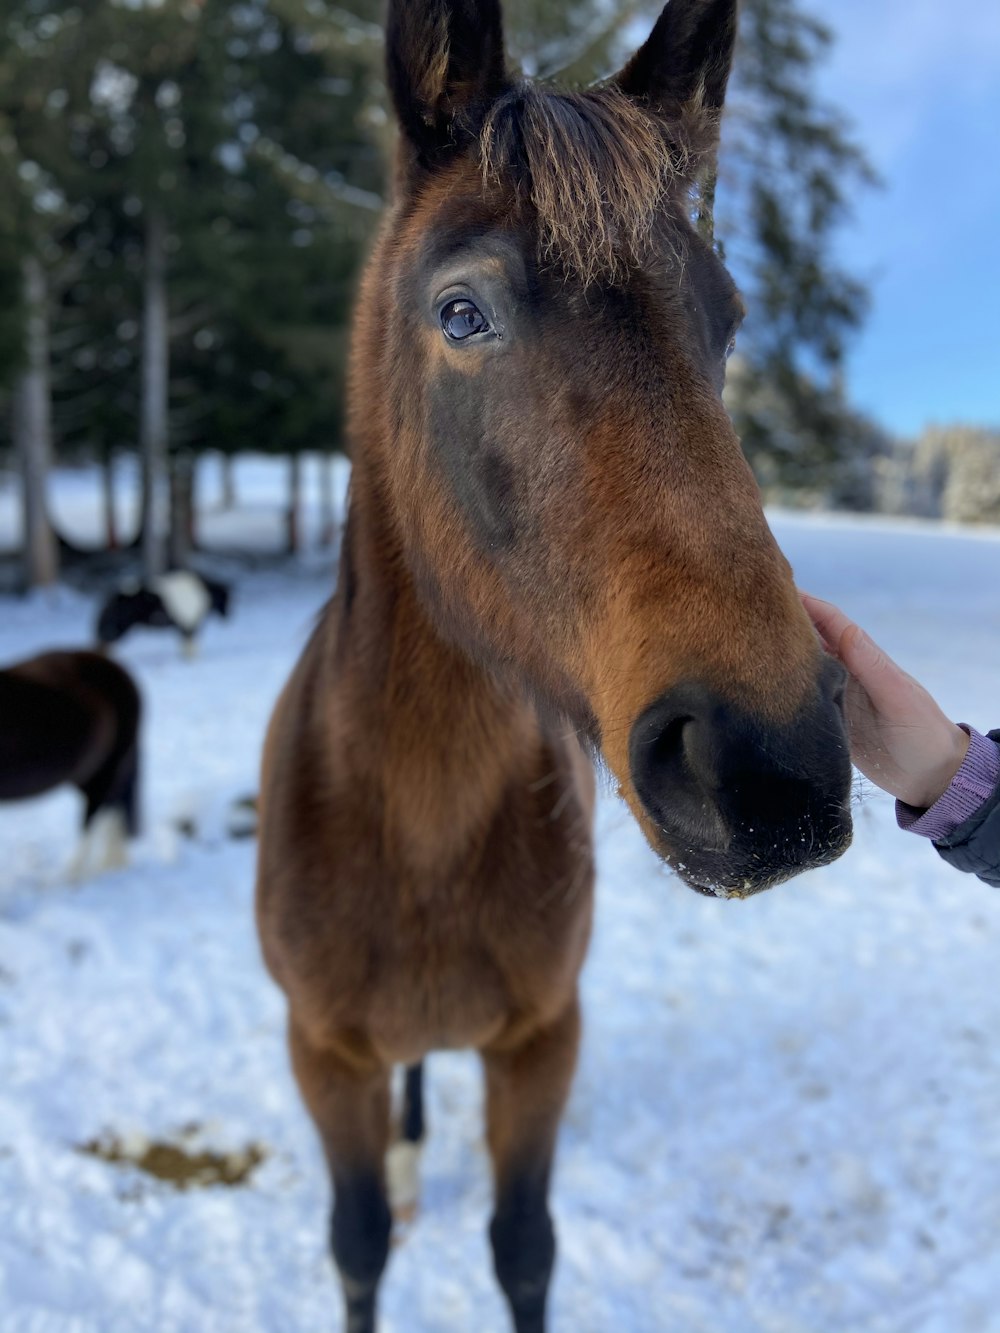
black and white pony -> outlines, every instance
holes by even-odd
[[[85,872],[120,867],[126,862],[126,838],[138,834],[141,698],[135,682],[124,668],[97,652],[55,650],[0,669],[0,801],[13,801],[40,795],[66,783],[77,787],[85,798],[82,839],[71,867],[71,877],[80,878]]]
[[[97,623],[97,640],[103,648],[121,639],[134,626],[175,629],[182,635],[182,650],[186,656],[193,656],[197,635],[209,614],[214,613],[222,617],[228,616],[231,593],[230,586],[192,571],[174,571],[161,576],[147,586],[137,584],[121,586],[102,606]]]

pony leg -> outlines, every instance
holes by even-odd
[[[580,1018],[576,996],[561,1017],[514,1050],[485,1050],[487,1133],[494,1174],[495,1208],[489,1231],[497,1277],[511,1308],[515,1333],[544,1333],[546,1299],[555,1256],[555,1237],[547,1200],[558,1127],[573,1078],[580,1032]]]
[[[72,863],[70,873],[72,879],[77,882],[86,876],[124,868],[128,863],[127,838],[129,823],[128,810],[116,803],[96,806],[91,796],[88,800],[88,807],[83,835]]]
[[[97,817],[101,822],[104,846],[99,868],[103,870],[123,869],[128,863],[127,844],[127,819],[125,813],[114,805],[101,812]]]
[[[398,1137],[388,1150],[386,1161],[386,1171],[389,1201],[394,1219],[404,1225],[412,1222],[416,1214],[419,1197],[419,1163],[425,1131],[423,1088],[423,1062],[406,1067]]]
[[[78,845],[65,872],[70,883],[78,885],[91,876],[110,870],[123,868],[127,863],[126,816],[117,806],[102,807],[91,810],[89,803]]]
[[[138,832],[138,798],[139,754],[137,742],[133,739],[122,751],[111,755],[97,772],[81,787],[86,799],[85,825],[86,838],[77,857],[88,859],[93,856],[95,872],[124,868],[128,861],[127,839]],[[84,862],[81,858],[78,869],[82,873]]]
[[[78,885],[87,877],[92,859],[93,848],[96,836],[95,825],[91,820],[84,824],[74,853],[67,867],[66,874],[67,879],[71,884]]]
[[[327,1159],[334,1192],[331,1226],[331,1250],[341,1278],[346,1307],[346,1333],[374,1333],[377,1289],[389,1252],[391,1216],[386,1194],[384,1162],[388,1140],[390,1104],[389,1071],[373,1059],[348,1059],[335,1050],[313,1046],[293,1022],[290,1026],[289,1043],[293,1070],[305,1103],[317,1127]]]

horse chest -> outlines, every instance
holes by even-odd
[[[591,916],[592,862],[589,829],[593,780],[589,765],[574,746],[533,738],[515,764],[508,755],[488,791],[474,766],[425,763],[417,774],[379,767],[379,782],[360,781],[354,774],[364,760],[342,742],[331,757],[312,745],[318,726],[278,752],[263,804],[259,909],[267,964],[288,993],[296,1021],[318,1048],[338,1048],[351,1034],[384,1063],[410,1063],[434,1048],[486,1048],[555,1019],[570,1004],[586,948]],[[428,792],[428,772],[438,774],[440,788],[453,767],[461,771],[444,795]],[[278,723],[308,681],[304,671],[279,706]]]
[[[562,1009],[571,993],[586,950],[591,911],[590,861],[558,881],[523,882],[515,891],[501,867],[480,866],[478,880],[426,885],[424,893],[389,881],[369,886],[369,910],[359,915],[355,894],[332,892],[322,928],[309,932],[308,959],[300,953],[297,971],[312,977],[308,992],[300,991],[296,1009],[310,1015],[308,1026],[329,1041],[347,1031],[361,1032],[386,1063],[411,1063],[433,1049],[481,1048],[503,1040],[508,1033],[543,1023]]]
[[[410,1063],[432,1049],[479,1047],[492,1041],[508,1020],[513,998],[503,972],[489,952],[441,934],[422,934],[423,949],[409,947],[405,938],[396,939],[387,950],[383,944],[375,971],[375,983],[369,1003],[367,1022],[370,1039],[387,1060]]]

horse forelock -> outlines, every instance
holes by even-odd
[[[671,203],[694,191],[699,161],[714,142],[718,120],[712,112],[686,114],[683,127],[664,118],[610,84],[579,92],[561,92],[524,82],[502,95],[489,110],[480,135],[480,157],[486,185],[508,184],[529,201],[537,217],[541,259],[559,263],[587,283],[601,278],[615,280],[646,256],[657,223]]]

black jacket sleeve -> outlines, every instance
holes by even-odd
[[[1000,888],[1000,784],[996,790],[977,811],[945,838],[934,844],[944,860],[957,869],[975,874],[989,885]],[[988,733],[990,739],[1000,745],[1000,729]]]

